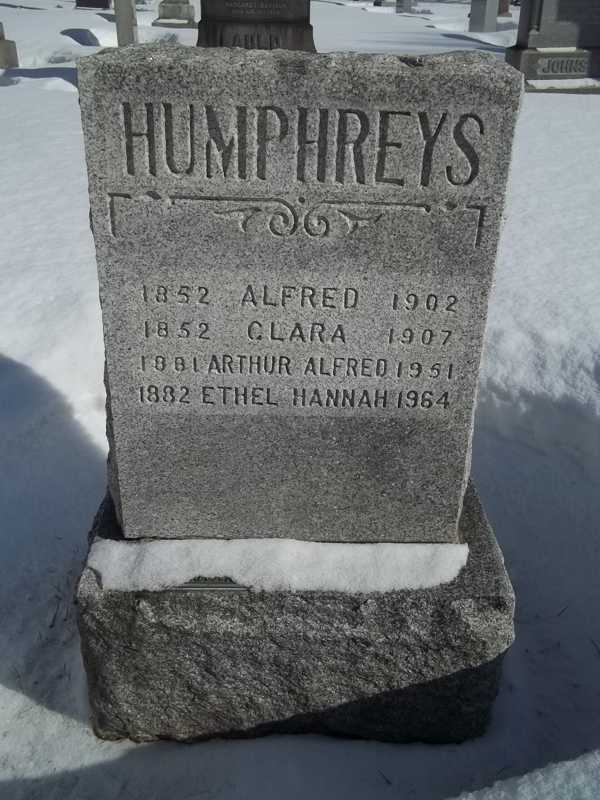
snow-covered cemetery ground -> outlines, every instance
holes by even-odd
[[[86,533],[105,488],[103,349],[76,80],[76,59],[116,43],[114,13],[76,10],[72,0],[2,0],[0,14],[7,37],[17,42],[21,67],[0,73],[0,536],[0,799],[5,800],[201,800],[333,800],[441,800],[458,797],[484,800],[596,800],[600,795],[600,374],[600,95],[526,93],[516,134],[512,175],[489,319],[474,442],[473,475],[503,551],[517,595],[516,642],[508,656],[492,726],[485,737],[459,746],[396,745],[315,737],[272,737],[247,741],[140,745],[96,740],[89,726],[72,597],[86,547]],[[317,49],[404,53],[481,49],[499,55],[515,40],[518,8],[497,34],[476,37],[466,33],[468,4],[419,0],[415,15],[402,15],[351,0],[311,3]],[[137,7],[141,41],[163,38],[194,45],[195,31],[153,28],[155,2]]]

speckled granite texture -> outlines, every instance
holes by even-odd
[[[112,491],[126,538],[288,538],[328,541],[454,542],[470,465],[473,408],[522,76],[494,56],[469,53],[413,57],[142,45],[103,51],[77,63],[106,349]]]

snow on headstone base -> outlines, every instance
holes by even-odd
[[[79,624],[94,729],[97,735],[106,739],[129,738],[139,741],[167,738],[183,740],[230,736],[256,736],[271,733],[326,733],[387,741],[459,742],[484,733],[498,688],[502,658],[513,639],[514,596],[501,554],[473,487],[467,491],[461,522],[461,536],[469,545],[468,563],[455,580],[425,589],[355,594],[336,591],[259,591],[181,587],[159,591],[116,591],[103,588],[98,572],[86,565],[78,589]],[[105,501],[95,521],[91,539],[114,539],[121,536],[111,504]]]

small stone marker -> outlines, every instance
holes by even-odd
[[[493,32],[497,30],[498,0],[471,0],[471,8],[469,20],[469,32]]]
[[[182,27],[195,27],[195,10],[193,5],[187,0],[161,0],[158,9],[159,17],[152,22],[152,26],[181,28]]]
[[[600,76],[600,0],[522,0],[517,43],[516,47],[507,49],[506,58],[508,62],[522,71],[528,79],[549,80],[595,77]]]
[[[262,49],[266,50],[279,49],[314,51],[313,31],[310,22],[310,0],[201,0],[201,20],[198,27],[198,46],[207,47],[241,47],[247,49]]]
[[[5,37],[3,25],[4,24],[0,23],[0,68],[4,69],[15,68],[19,66],[17,50],[15,42],[11,40],[7,40]]]
[[[510,9],[510,0],[499,0],[498,5],[498,17],[512,17]]]
[[[400,60],[394,57],[313,56],[279,52],[276,58],[244,57],[243,52],[157,48],[149,61],[145,47],[124,55],[107,53],[84,62],[82,105],[105,331],[110,399],[111,459],[119,485],[117,503],[126,537],[284,537],[338,541],[456,542],[458,518],[469,469],[474,404],[488,298],[498,238],[518,91],[513,71],[475,57]],[[488,88],[490,76],[507,95],[501,104]]]
[[[123,46],[131,44],[136,44],[138,39],[137,34],[137,20],[135,4],[135,0],[115,0],[115,9],[118,46]]]
[[[92,552],[78,587],[78,613],[94,729],[101,737],[164,738],[327,732],[393,741],[459,741],[483,733],[498,686],[502,658],[513,639],[514,597],[497,544],[469,479],[472,426],[479,362],[523,76],[493,56],[470,53],[418,58],[144,45],[102,52],[78,62],[80,95],[105,336],[110,492],[94,523]],[[124,547],[135,574],[143,547],[156,547],[170,576],[176,547],[198,565],[198,538],[241,539],[246,552],[258,546],[257,537],[277,540],[264,543],[281,573],[278,588],[231,583],[236,568],[196,575],[188,586],[167,578],[141,590],[130,572],[116,590],[103,581],[103,565],[115,564]],[[365,542],[390,546],[400,566],[406,553],[424,549],[423,575],[434,561],[462,554],[462,566],[446,579],[378,590],[367,582],[358,592],[348,580],[310,590],[286,579],[302,557],[305,575],[325,546],[334,558],[336,579],[353,563],[362,573]],[[237,552],[230,541],[220,552]]]

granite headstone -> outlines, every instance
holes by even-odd
[[[98,53],[79,62],[80,96],[104,324],[111,490],[93,525],[91,550],[78,587],[78,614],[94,729],[101,737],[147,739],[311,732],[343,734],[393,741],[458,741],[483,733],[498,686],[502,658],[513,639],[514,596],[497,545],[468,477],[476,384],[522,76],[490,55],[460,54],[414,58],[146,45]],[[302,543],[305,573],[325,547],[337,553],[336,579],[350,561],[363,569],[365,541],[393,548],[397,563],[425,547],[425,565],[450,553],[464,553],[463,567],[444,580],[395,584],[389,589],[323,582],[315,591],[285,581],[273,588],[233,583],[231,562],[217,581],[205,561],[194,580],[136,583],[143,548],[157,548],[168,572],[183,544],[186,554],[208,544],[200,538],[245,539],[244,548],[258,548],[256,537],[271,537],[265,546],[284,554],[282,573],[297,574]],[[111,565],[122,564],[123,547],[134,572],[115,588],[109,577]],[[218,542],[227,553],[238,543]]]
[[[114,8],[115,10],[117,37],[118,46],[124,46],[138,42],[137,20],[135,4],[135,0],[115,0]]]
[[[507,49],[507,62],[522,70],[529,79],[550,80],[595,77],[600,76],[600,0],[522,0],[517,43],[515,47]]]
[[[201,0],[201,18],[198,28],[198,46],[207,47],[241,47],[247,49],[262,49],[266,50],[279,49],[314,51],[313,29],[310,23],[310,0]]]
[[[171,27],[176,28],[195,27],[195,8],[189,0],[161,0],[158,7],[158,16],[152,23],[153,26],[162,27]]]
[[[471,6],[469,20],[469,31],[474,32],[491,32],[496,31],[497,27],[498,7],[498,0],[471,0]]]
[[[4,69],[15,68],[19,66],[17,50],[15,42],[11,40],[7,40],[5,37],[3,25],[4,24],[0,23],[0,68]]]
[[[151,49],[141,46],[122,56],[108,52],[84,62],[80,71],[91,202],[104,320],[113,496],[126,537],[283,537],[337,541],[456,542],[462,499],[469,474],[474,405],[488,300],[502,215],[519,84],[517,73],[477,57],[409,59],[339,55],[321,57],[280,51],[275,56],[171,47]]]

